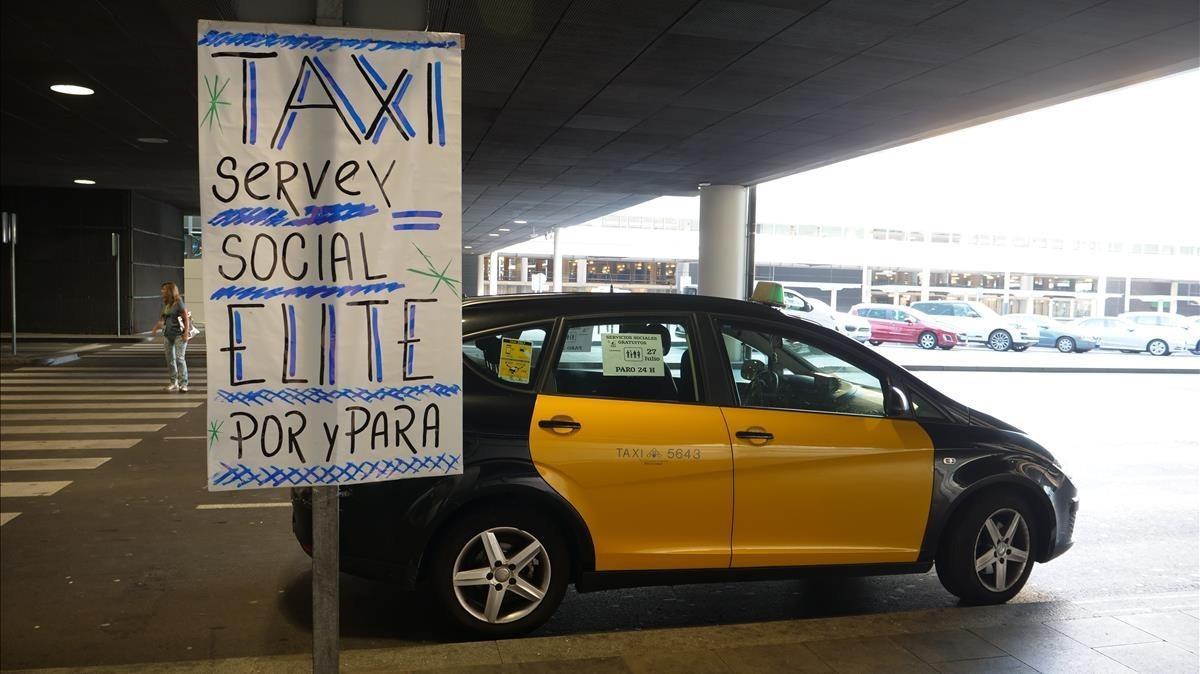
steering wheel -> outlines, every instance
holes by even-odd
[[[780,388],[780,378],[778,374],[770,369],[767,364],[756,360],[751,359],[744,362],[742,366],[741,377],[750,381],[747,397],[747,402],[754,404],[764,404],[770,401]]]

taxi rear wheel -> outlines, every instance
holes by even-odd
[[[1033,541],[1037,540],[1037,523],[1029,506],[1023,498],[1012,492],[994,491],[981,496],[965,506],[966,510],[955,517],[945,535],[936,560],[937,574],[944,587],[965,602],[973,604],[996,604],[1006,602],[1019,593],[1028,579],[1034,564]]]
[[[564,596],[571,567],[567,545],[557,527],[537,512],[519,507],[507,507],[497,504],[493,508],[485,507],[470,513],[450,526],[434,545],[425,577],[435,603],[454,628],[484,637],[498,638],[523,634],[541,625],[554,613]]]

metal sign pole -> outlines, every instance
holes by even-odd
[[[313,674],[336,674],[339,670],[339,521],[338,485],[312,487],[313,572],[312,576],[313,612]]]
[[[115,232],[111,234],[111,247],[112,255],[115,259],[116,300],[116,335],[121,336],[121,302],[120,265],[120,234]]]

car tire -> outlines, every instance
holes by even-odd
[[[450,525],[434,543],[423,575],[436,606],[455,630],[486,638],[505,638],[530,632],[548,620],[561,602],[569,581],[571,562],[568,547],[559,527],[534,510],[522,507],[501,507],[473,511]],[[534,544],[540,547],[534,553],[528,552]]]
[[[917,344],[921,349],[931,350],[937,347],[938,340],[936,334],[931,331],[925,331],[920,333],[917,340]]]
[[[997,490],[986,493],[966,505],[964,511],[956,514],[944,536],[936,560],[937,575],[945,588],[968,604],[997,604],[1006,602],[1019,593],[1028,579],[1034,563],[1033,541],[1038,540],[1037,522],[1032,518],[1032,509],[1025,500],[1014,492]],[[1019,519],[1013,529],[1014,516]]]
[[[954,348],[954,345],[943,345],[939,347],[939,348],[943,350],[950,350]]]
[[[987,342],[988,347],[996,351],[1008,351],[1012,346],[1012,341],[1011,334],[1005,330],[998,329],[989,334]]]
[[[880,346],[883,342],[880,340],[870,339],[868,341],[871,345],[876,346]]]
[[[1158,356],[1168,356],[1172,354],[1169,346],[1164,340],[1158,339],[1153,339],[1147,345],[1146,350],[1153,355]]]
[[[1140,351],[1134,350],[1125,349],[1121,349],[1122,354],[1123,353],[1141,353]]]
[[[1077,346],[1075,340],[1068,336],[1061,336],[1056,340],[1055,345],[1057,350],[1063,353],[1070,353],[1076,350]]]
[[[1011,347],[1013,351],[1017,352],[1021,352],[1026,351],[1029,347],[1028,343],[1024,345],[1015,345]]]

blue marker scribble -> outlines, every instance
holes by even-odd
[[[248,63],[249,77],[250,124],[249,135],[249,143],[253,146],[256,142],[257,118],[257,96],[256,73],[256,64],[253,60]]]
[[[252,466],[241,463],[231,464],[220,462],[221,469],[210,476],[213,485],[243,488],[336,484],[376,479],[384,479],[394,475],[443,475],[457,468],[462,456],[445,452],[435,455],[385,459],[369,459],[355,462],[294,466],[269,465],[265,466]]]
[[[213,399],[224,403],[260,406],[278,402],[303,405],[331,403],[344,400],[368,403],[391,400],[403,401],[420,400],[429,396],[448,398],[461,395],[461,387],[457,384],[432,383],[397,387],[324,389],[319,387],[296,388],[292,387],[276,389],[266,388],[243,390],[219,389]]]
[[[391,215],[395,218],[422,217],[439,218],[444,214],[441,211],[427,210],[410,210],[406,211],[394,211]]]
[[[238,32],[210,30],[198,40],[197,46],[221,47],[226,46],[295,49],[318,51],[332,51],[340,49],[346,49],[370,51],[394,51],[398,50],[417,51],[427,49],[444,49],[458,46],[457,40],[425,41],[403,41],[369,38],[339,38],[308,34],[294,35],[282,35],[275,33]]]
[[[304,208],[304,216],[289,220],[287,210],[271,207],[248,207],[227,209],[219,212],[209,220],[209,224],[218,227],[237,225],[253,225],[271,227],[293,227],[329,224],[372,215],[379,211],[375,205],[360,203],[339,203],[324,205],[312,205]]]
[[[398,224],[393,226],[393,229],[398,231],[415,230],[439,230],[441,226],[437,223],[412,223],[410,224]]]
[[[346,285],[312,285],[289,287],[273,287],[229,285],[216,289],[209,297],[214,300],[231,299],[243,300],[254,299],[271,299],[279,297],[321,298],[353,296],[363,294],[391,293],[403,288],[405,284],[398,282],[380,282],[380,283]]]
[[[356,124],[361,134],[366,132],[366,128],[361,119],[337,81],[326,67],[319,57],[313,57],[313,61],[324,76]]]

